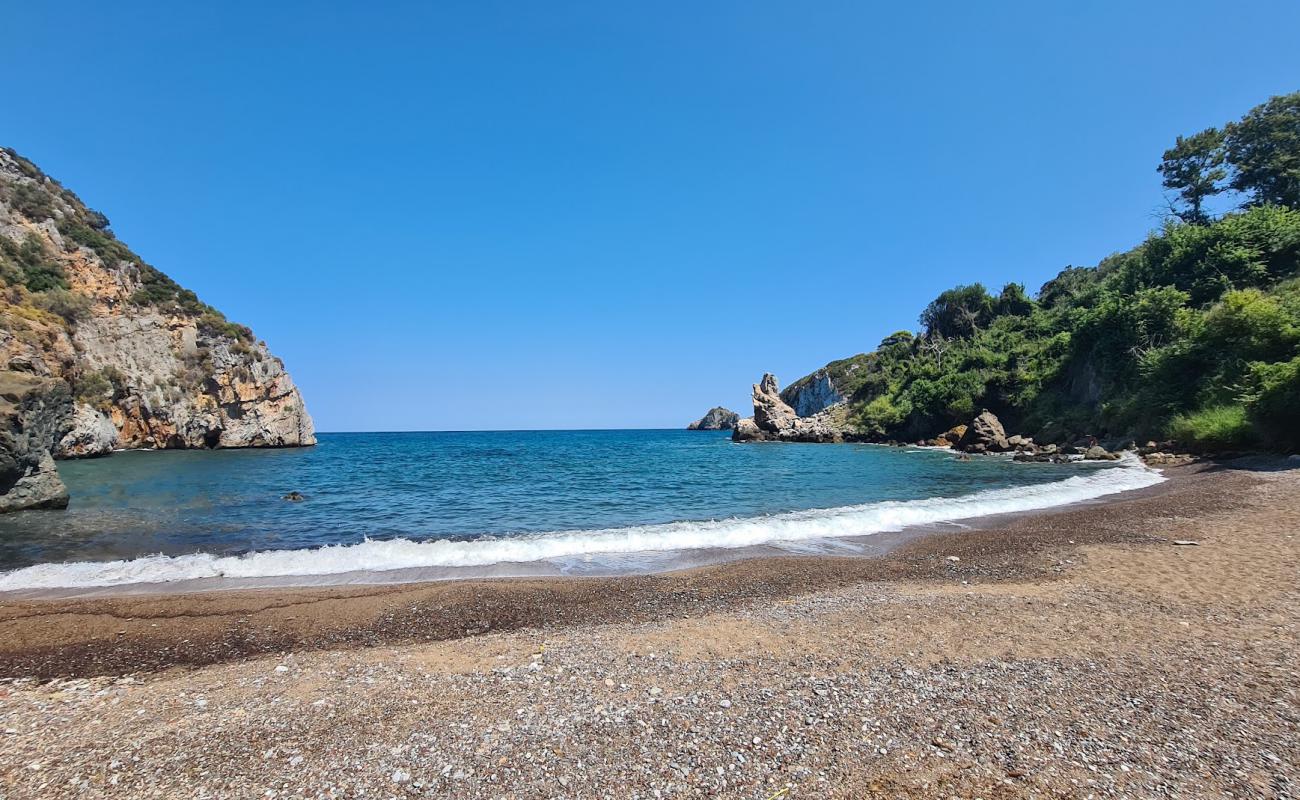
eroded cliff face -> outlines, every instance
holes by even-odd
[[[233,324],[135,255],[110,233],[106,219],[12,151],[0,150],[0,368],[64,380],[70,385],[75,406],[70,429],[53,447],[56,456],[77,457],[100,455],[117,448],[194,448],[314,445],[314,428],[298,390],[282,363],[246,328]]]
[[[813,416],[843,402],[846,398],[835,385],[827,369],[822,369],[795,382],[781,392],[781,398],[801,417]]]

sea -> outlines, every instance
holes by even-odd
[[[982,517],[1084,502],[1159,483],[1162,476],[1131,457],[1112,463],[1036,464],[990,455],[961,460],[950,450],[863,444],[733,443],[727,433],[674,430],[323,433],[312,448],[196,451],[128,451],[97,459],[59,462],[73,500],[66,511],[26,511],[0,516],[0,592],[167,590],[296,584],[361,583],[482,576],[605,575],[652,572],[757,555],[873,554],[883,533],[966,525]]]

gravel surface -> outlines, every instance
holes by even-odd
[[[286,651],[204,666],[53,680],[14,674],[0,682],[0,798],[113,797],[793,798],[1230,797],[1289,798],[1300,792],[1300,584],[1300,472],[1211,470],[1178,491],[1030,521],[1048,545],[1026,548],[1022,569],[1006,570],[1000,549],[982,563],[979,548],[956,549],[950,562],[939,536],[927,540],[937,577],[850,583],[720,605],[666,618],[526,628],[445,641]],[[1091,533],[1140,525],[1141,532],[1086,544],[1081,524],[1092,520]]]

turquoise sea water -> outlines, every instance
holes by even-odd
[[[618,562],[638,553],[805,543],[1085,499],[1159,480],[1152,472],[1133,466],[1015,464],[1001,457],[957,461],[949,451],[864,445],[733,444],[726,433],[648,430],[602,431],[323,434],[314,449],[126,452],[102,459],[60,463],[74,501],[66,512],[23,512],[0,517],[0,590],[234,576],[312,575],[419,567],[461,567],[549,560],[560,564]],[[290,490],[307,496],[302,503],[281,499]]]

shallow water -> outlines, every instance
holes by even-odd
[[[126,452],[108,458],[60,464],[74,500],[67,512],[32,511],[0,518],[0,590],[103,585],[202,578],[337,574],[359,570],[484,566],[550,560],[561,572],[591,568],[593,561],[637,570],[645,565],[629,555],[770,546],[801,552],[820,541],[1083,500],[1158,482],[1159,476],[1138,466],[1016,464],[1002,457],[957,461],[949,451],[864,445],[732,444],[725,432],[647,431],[478,432],[323,434],[314,449]],[[308,498],[295,504],[281,497],[296,490]]]

